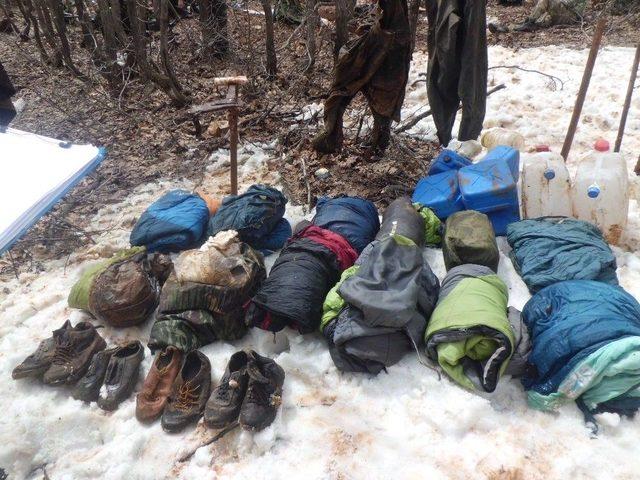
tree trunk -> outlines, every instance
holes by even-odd
[[[277,73],[277,60],[274,42],[274,27],[272,6],[270,0],[261,0],[261,1],[265,16],[266,32],[266,66],[267,76],[270,80],[274,79]]]
[[[305,70],[306,74],[313,71],[316,59],[317,48],[316,39],[316,31],[318,27],[319,19],[318,15],[315,9],[316,0],[306,0],[306,18],[307,24],[306,41],[306,45],[309,58],[309,62]]]
[[[347,43],[349,38],[348,23],[351,17],[350,4],[349,0],[335,0],[335,10],[336,14],[335,29],[334,60],[337,61],[341,48]]]
[[[207,58],[216,58],[225,55],[228,51],[229,44],[228,37],[228,30],[227,7],[226,0],[199,0],[200,13],[199,13],[201,26],[203,49],[203,55]]]
[[[165,70],[166,80],[162,79],[165,84],[165,88],[179,106],[185,105],[189,100],[184,94],[181,89],[176,78],[169,60],[168,53],[168,42],[167,38],[168,34],[168,6],[169,0],[161,0],[160,7],[160,56],[163,68]]]
[[[419,16],[419,11],[421,0],[410,0],[409,9],[409,18],[411,38],[411,52],[413,53],[415,49],[417,33],[418,24]]]
[[[58,0],[49,0],[49,6],[58,38],[59,38],[61,48],[60,51],[66,67],[76,75],[82,77],[82,73],[76,67],[71,57],[71,48],[66,33],[66,26],[64,18],[63,4]]]
[[[119,76],[117,70],[117,51],[118,47],[109,0],[97,0],[98,13],[100,18],[104,43],[104,55],[105,59],[106,75],[112,88],[116,88],[119,82]]]

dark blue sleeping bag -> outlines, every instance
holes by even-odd
[[[511,223],[507,228],[507,240],[512,249],[510,257],[514,266],[532,293],[536,292],[542,288],[566,280],[595,280],[618,286],[616,258],[597,227],[589,222],[570,218],[558,217],[543,217]]]
[[[315,225],[329,230],[346,238],[353,248],[359,253],[374,239],[380,227],[378,211],[371,201],[357,197],[342,196],[334,198],[323,197],[319,198],[316,207],[316,214],[311,222]]]
[[[534,390],[544,395],[555,392],[560,384],[579,362],[605,345],[628,336],[640,336],[640,304],[622,288],[597,281],[583,280],[571,280],[562,282],[546,287],[533,296],[525,306],[522,312],[522,318],[530,333],[532,350],[527,362],[534,368],[529,368],[521,381],[527,390]]]
[[[205,239],[207,223],[209,219],[209,211],[206,203],[199,195],[183,190],[172,190],[167,193],[150,205],[137,222],[130,235],[130,242],[132,246],[146,246],[149,252],[159,251],[164,253],[181,251],[199,246]]]
[[[259,250],[271,251],[280,249],[291,235],[291,228],[288,222],[283,219],[287,198],[278,189],[259,184],[251,186],[245,193],[225,197],[218,211],[210,218],[208,228],[208,235],[213,236],[222,231],[229,230],[236,230],[244,242]]]

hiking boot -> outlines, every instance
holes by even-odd
[[[50,385],[56,385],[64,383],[74,383],[85,374],[95,353],[106,348],[106,342],[98,333],[95,327],[87,322],[80,322],[74,327],[64,330],[54,331],[55,350],[50,368],[44,373],[43,382]]]
[[[109,362],[112,356],[116,352],[117,347],[97,352],[94,356],[85,375],[77,383],[72,395],[75,399],[87,402],[97,401],[100,389],[103,384]]]
[[[140,365],[144,357],[144,348],[138,340],[116,349],[108,363],[104,381],[104,388],[100,389],[99,397],[97,402],[99,407],[105,410],[115,410],[121,402],[125,400],[129,397],[136,385],[139,375]]]
[[[55,343],[54,336],[52,336],[41,341],[35,352],[26,357],[12,372],[12,379],[18,379],[32,377],[40,377],[48,370],[51,365],[55,351]],[[72,328],[70,321],[68,319],[59,330],[54,331],[54,335],[56,331],[64,331]]]
[[[157,354],[144,382],[141,392],[137,394],[136,403],[136,416],[139,421],[144,422],[150,422],[155,420],[161,416],[171,391],[172,386],[180,370],[182,358],[182,352],[173,346],[169,346]]]
[[[313,149],[320,153],[327,154],[336,153],[342,151],[343,141],[343,137],[341,133],[336,133],[332,134],[325,131],[321,131],[320,133],[316,135],[312,141],[312,145]]]
[[[285,377],[285,372],[275,361],[251,351],[251,359],[247,367],[249,381],[245,398],[241,407],[239,422],[244,429],[257,431],[265,428],[271,424],[275,418],[278,408],[281,403],[282,389]]]
[[[392,119],[374,113],[374,125],[368,137],[364,143],[365,147],[372,149],[376,152],[381,153],[385,152],[390,142],[391,128]]]
[[[247,364],[251,357],[244,351],[240,351],[233,354],[230,359],[224,374],[220,381],[219,385],[214,389],[206,405],[204,416],[204,420],[206,425],[211,428],[223,428],[227,426],[238,419],[241,406],[246,393],[249,378],[247,374]]]
[[[211,391],[211,367],[208,358],[199,351],[195,350],[186,355],[183,365],[174,383],[168,400],[161,418],[161,423],[164,430],[168,432],[176,432],[182,430],[185,426],[198,420],[202,415]]]

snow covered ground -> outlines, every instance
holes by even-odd
[[[175,179],[139,187],[124,203],[103,208],[92,221],[92,229],[105,231],[94,245],[63,260],[50,262],[42,274],[27,274],[0,287],[0,465],[14,478],[44,478],[43,465],[51,479],[251,478],[256,479],[300,478],[311,479],[386,478],[473,479],[638,478],[640,466],[637,443],[640,420],[619,419],[616,415],[603,415],[599,437],[592,439],[577,408],[569,404],[555,415],[528,410],[524,392],[518,381],[504,377],[494,395],[479,395],[466,391],[421,365],[413,354],[377,377],[338,373],[320,335],[301,336],[287,331],[275,335],[255,329],[239,342],[211,344],[202,350],[211,360],[215,383],[220,378],[229,356],[239,348],[252,348],[275,358],[286,371],[283,405],[273,426],[256,435],[236,430],[215,444],[199,449],[190,461],[180,464],[176,459],[209,437],[202,424],[176,435],[165,434],[158,423],[148,426],[139,424],[134,417],[135,399],[126,400],[113,414],[72,399],[68,389],[47,387],[31,381],[12,381],[12,368],[34,350],[40,340],[70,317],[73,323],[89,317],[66,307],[67,293],[85,267],[127,245],[129,232],[135,220],[151,201],[170,188],[201,186],[214,193],[227,176],[217,168],[224,165],[225,151],[213,156],[207,176],[199,186]],[[546,142],[559,152],[569,120],[587,52],[554,47],[514,51],[499,47],[490,48],[490,65],[517,65],[553,74],[564,81],[564,89],[554,88],[546,77],[513,69],[491,69],[490,84],[505,83],[508,88],[489,97],[486,127],[501,126],[521,131],[530,146]],[[613,142],[634,51],[627,48],[606,48],[600,53],[569,163],[571,170],[599,135]],[[615,248],[622,286],[640,299],[640,257],[637,253],[640,214],[634,198],[624,248]],[[244,145],[241,187],[260,179],[277,182],[264,161],[270,152]],[[640,94],[635,96],[622,149],[631,171],[640,152]],[[530,296],[505,254],[507,245],[501,240],[502,256],[498,272],[510,288],[510,304],[520,309]],[[133,339],[147,340],[150,322],[140,328],[100,331],[110,343]],[[423,83],[408,88],[404,116],[427,106],[426,90]],[[441,250],[431,250],[432,268],[441,279],[445,273]],[[426,56],[416,53],[410,84],[426,69]],[[412,130],[433,137],[436,131],[430,119],[425,119]],[[287,214],[292,221],[303,217],[301,207],[289,207]],[[152,361],[148,353],[143,365],[146,373]]]

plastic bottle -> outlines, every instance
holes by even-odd
[[[551,152],[547,145],[536,146],[536,153],[525,157],[522,170],[522,182],[521,189],[523,214],[523,218],[535,218],[545,216],[572,216],[572,203],[570,193],[571,188],[569,172],[561,155]]]
[[[599,140],[595,143],[594,151],[589,153],[579,164],[572,190],[573,204],[573,212],[575,217],[595,224],[601,229],[606,240],[613,245],[618,243],[627,223],[629,203],[629,185],[627,167],[623,156],[619,153],[610,152],[609,143],[605,140]]]
[[[481,145],[490,150],[498,146],[508,146],[520,150],[524,150],[525,141],[524,137],[518,132],[498,127],[492,128],[484,132],[481,137]]]

